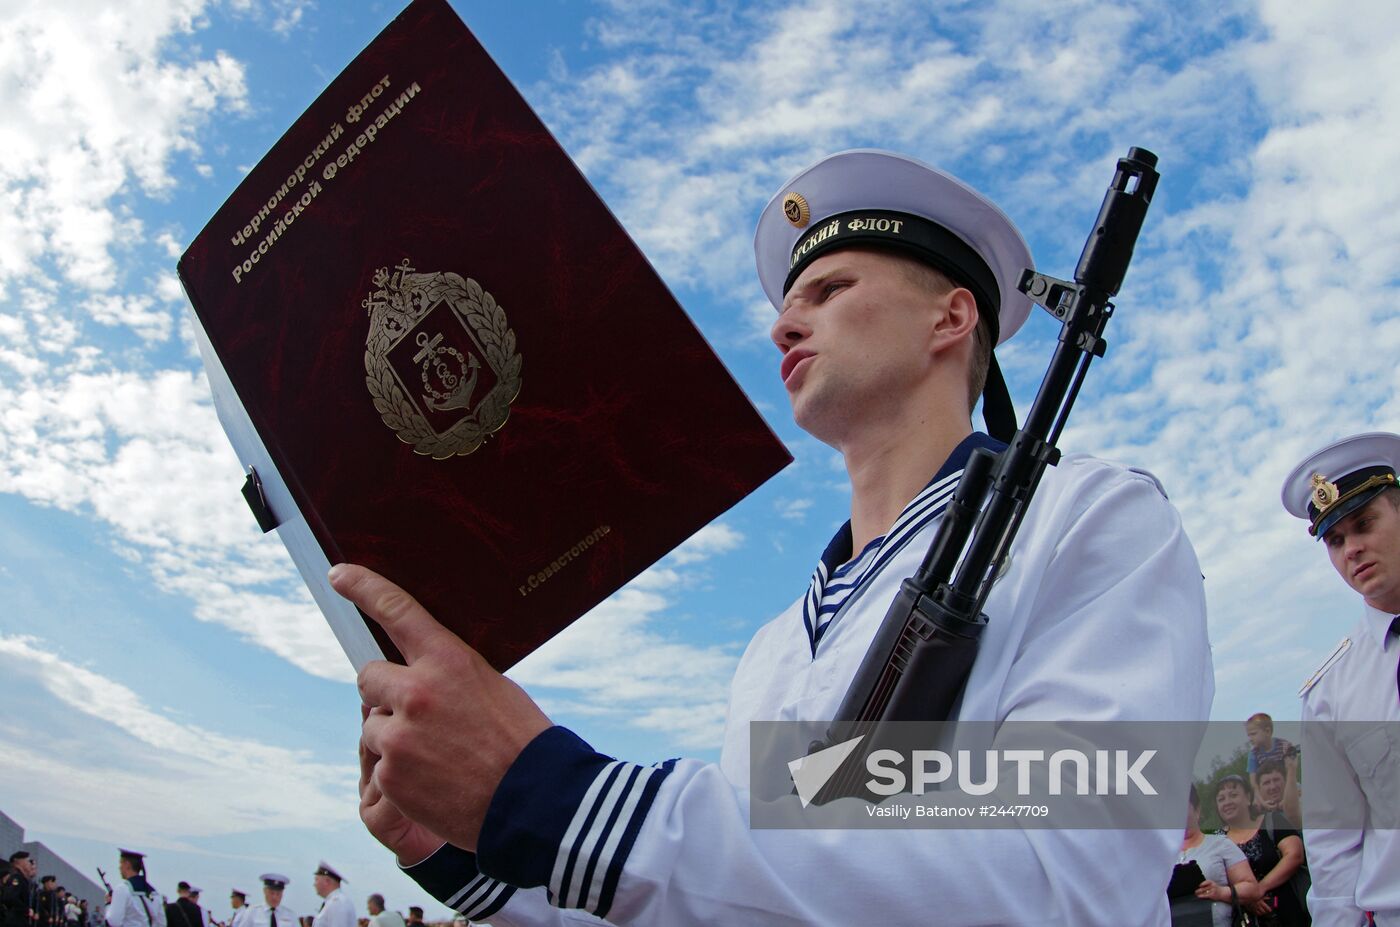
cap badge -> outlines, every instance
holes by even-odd
[[[782,205],[783,211],[788,221],[797,228],[804,228],[809,224],[811,217],[810,207],[806,199],[800,193],[790,192],[784,197]]]
[[[1314,506],[1321,512],[1337,502],[1340,497],[1340,493],[1335,483],[1330,482],[1321,473],[1314,473],[1311,478],[1313,486],[1312,497]]]

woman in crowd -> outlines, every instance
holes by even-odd
[[[1177,864],[1196,862],[1206,879],[1195,890],[1195,897],[1212,902],[1211,908],[1213,927],[1230,927],[1233,909],[1237,905],[1249,907],[1260,899],[1261,894],[1248,861],[1240,849],[1223,836],[1204,834],[1200,827],[1200,799],[1194,784],[1189,791],[1186,829]]]
[[[1303,845],[1298,832],[1281,814],[1276,815],[1272,838],[1261,827],[1263,816],[1254,814],[1252,790],[1248,781],[1238,774],[1222,777],[1218,784],[1215,798],[1217,811],[1224,826],[1221,830],[1244,854],[1263,894],[1259,902],[1247,908],[1256,915],[1260,927],[1307,927],[1311,922],[1303,899],[1297,898],[1288,882],[1304,861]]]

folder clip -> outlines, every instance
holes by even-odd
[[[263,533],[267,533],[273,530],[279,525],[279,521],[269,505],[265,494],[262,482],[254,467],[249,467],[247,477],[241,491]]]

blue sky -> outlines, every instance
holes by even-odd
[[[1296,718],[1296,688],[1355,619],[1357,603],[1277,498],[1281,477],[1312,447],[1357,430],[1397,430],[1400,233],[1400,50],[1393,4],[1356,2],[1343,19],[1316,4],[1049,0],[927,4],[894,0],[744,4],[642,1],[453,3],[618,214],[797,459],[791,468],[515,671],[551,714],[609,751],[638,760],[716,753],[728,677],[750,633],[798,595],[848,502],[839,458],[791,425],[766,330],[773,318],[752,274],[751,231],[759,210],[787,176],[822,154],[848,147],[892,147],[946,168],[992,195],[1022,228],[1043,271],[1069,275],[1117,157],[1136,144],[1158,152],[1164,177],[1109,333],[1110,355],[1094,367],[1062,445],[1153,469],[1181,510],[1206,572],[1217,676],[1216,719],[1241,720],[1256,709]],[[230,883],[250,890],[266,868],[291,873],[290,905],[314,911],[309,874],[322,856],[348,872],[354,897],[382,890],[394,908],[427,901],[359,829],[354,796],[358,703],[347,664],[275,538],[260,536],[238,494],[242,474],[213,414],[173,267],[178,254],[277,137],[398,10],[397,4],[284,0],[0,3],[0,524],[0,808],[80,865],[109,865],[116,844],[150,849],[156,884],[201,883],[219,915]],[[1057,328],[1038,316],[1003,352],[1017,406],[1028,408]]]

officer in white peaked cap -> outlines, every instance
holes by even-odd
[[[250,912],[250,908],[247,903],[247,893],[235,887],[231,889],[230,900],[232,911],[228,927],[242,927],[242,921]]]
[[[1346,438],[1312,453],[1295,467],[1283,484],[1283,505],[1290,514],[1308,521],[1308,533],[1322,542],[1337,573],[1363,600],[1362,614],[1350,631],[1303,685],[1303,763],[1308,784],[1304,823],[1312,884],[1307,903],[1317,927],[1364,924],[1366,912],[1373,912],[1376,924],[1400,924],[1400,745],[1400,547],[1400,435],[1375,431]]]
[[[341,886],[345,879],[336,869],[323,860],[319,864],[314,874],[314,884],[317,894],[323,899],[321,907],[314,918],[314,927],[356,927],[357,920],[354,904]]]
[[[241,922],[244,927],[299,927],[298,917],[294,911],[282,903],[284,891],[291,879],[280,873],[270,872],[260,875],[263,886],[264,903],[253,905]]]

